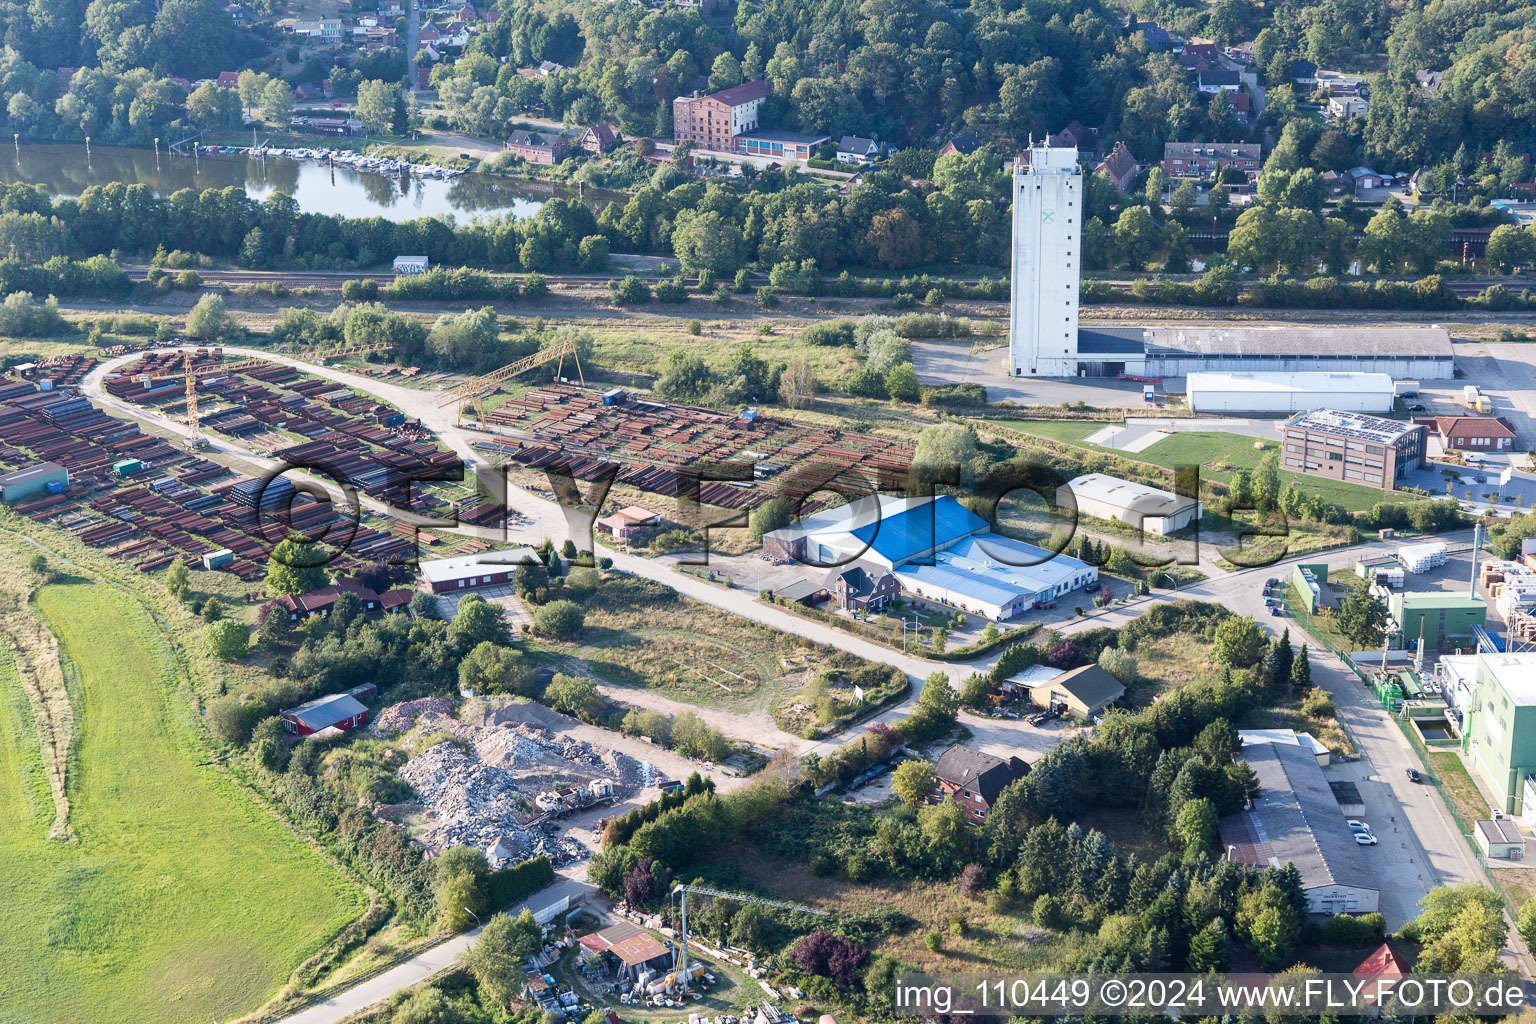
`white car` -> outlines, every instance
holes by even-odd
[[[1348,819],[1347,824],[1351,830],[1358,833],[1371,833],[1370,825],[1354,819]]]
[[[1355,832],[1354,838],[1358,845],[1365,846],[1377,845],[1378,841],[1374,835],[1368,832]]]

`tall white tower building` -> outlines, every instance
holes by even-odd
[[[1075,147],[1052,147],[1042,143],[1033,144],[1015,163],[1013,177],[1013,236],[1009,376],[1077,376],[1078,320],[1082,211],[1082,179]]]

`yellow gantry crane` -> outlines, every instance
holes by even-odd
[[[186,411],[189,433],[186,439],[187,446],[194,449],[208,448],[209,442],[200,429],[199,420],[198,398],[196,392],[196,378],[193,367],[193,353],[184,352]]]
[[[566,356],[573,357],[580,381],[584,384],[584,379],[575,342],[567,338],[543,350],[484,375],[470,379],[458,385],[449,396],[439,403],[439,409],[455,403],[458,407],[458,423],[462,424],[465,405],[481,403],[479,413],[483,416],[483,399],[496,392],[508,380],[528,370],[551,361],[560,360],[555,376],[560,377],[563,370],[563,361]]]

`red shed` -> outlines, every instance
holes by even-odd
[[[367,723],[368,710],[361,702],[347,692],[318,698],[281,712],[285,730],[294,735],[307,736],[330,727],[348,731]]]

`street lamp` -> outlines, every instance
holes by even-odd
[[[477,914],[471,909],[467,907],[462,908],[467,912],[470,913],[473,919],[475,920],[477,927],[482,926]]]

